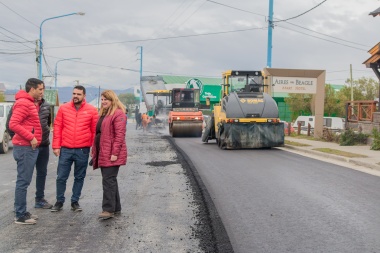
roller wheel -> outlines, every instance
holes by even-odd
[[[226,149],[226,144],[224,140],[224,127],[225,126],[221,125],[218,130],[219,132],[219,139],[217,139],[217,142],[220,149]]]
[[[173,132],[173,123],[169,123],[169,133],[172,137],[176,137]]]

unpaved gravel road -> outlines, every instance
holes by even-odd
[[[70,210],[70,203],[66,202],[61,212],[53,213],[48,210],[34,209],[35,177],[28,191],[28,210],[32,213],[39,215],[38,225],[17,225],[13,223],[13,207],[16,172],[12,152],[0,156],[0,163],[2,167],[0,183],[0,252],[141,252],[232,252],[232,248],[212,202],[208,203],[208,194],[202,183],[184,158],[171,144],[170,138],[164,135],[168,132],[159,133],[155,131],[144,133],[140,130],[134,130],[135,124],[128,123],[127,139],[128,153],[128,161],[126,166],[121,167],[118,178],[122,208],[122,215],[106,221],[99,221],[96,216],[101,212],[102,190],[100,170],[93,171],[89,166],[80,202],[83,212],[75,213]],[[55,183],[57,160],[51,152],[45,194],[48,201],[55,203]],[[70,199],[73,177],[71,173],[68,183],[65,198]]]

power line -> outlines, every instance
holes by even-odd
[[[1,26],[0,27],[0,28],[8,32],[9,33],[10,33],[22,39],[26,42],[28,42],[30,41],[16,34]],[[17,40],[4,34],[6,36],[9,38],[14,40],[17,41]],[[25,45],[27,47],[31,49],[32,49],[32,48]]]
[[[0,54],[5,55],[12,55],[27,54],[31,54],[36,52],[33,51],[31,52],[12,52],[14,53],[8,52],[0,52]]]
[[[323,4],[323,3],[327,1],[328,0],[325,0],[323,1],[310,9],[298,15],[287,19],[281,20],[271,21],[274,23],[278,22],[282,22],[297,18],[307,13]]]
[[[300,28],[306,30],[322,35],[328,37],[343,41],[353,44],[354,44],[366,47],[370,47],[370,46],[362,44],[361,44],[354,42],[346,40],[336,37],[329,35],[319,32],[309,29],[305,27],[300,26],[293,23],[287,22],[286,20],[286,23]]]
[[[226,7],[237,10],[248,13],[260,16],[266,17],[267,16],[262,14],[256,13],[242,9],[237,8],[229,5],[224,4],[214,1],[210,0],[206,0],[206,1],[216,4]]]
[[[39,26],[30,21],[15,11],[11,9],[11,8],[4,4],[5,3],[0,2],[0,4],[1,4],[14,13],[26,21],[35,26],[38,28],[39,28]]]
[[[207,1],[205,0],[202,4],[183,21],[178,26],[177,24],[177,29],[183,25],[185,23],[200,9]],[[160,42],[156,44],[152,47],[148,49],[150,50],[145,50],[146,53],[149,53],[150,52],[160,44]],[[172,22],[172,23],[176,21],[177,19],[173,21]],[[181,15],[184,11],[179,15],[180,17]],[[191,6],[192,4],[187,7],[187,8]],[[166,27],[169,28],[169,25]],[[172,30],[174,29],[170,29],[168,30]],[[196,1],[192,2],[193,3]]]
[[[10,49],[6,48],[8,49],[4,48],[0,48],[0,51],[10,51],[10,52],[15,51],[19,51],[22,50],[18,48]]]
[[[160,28],[159,32],[155,31],[151,36],[152,37],[156,36],[157,37],[162,35],[165,30],[168,30],[170,26],[171,25],[179,18],[184,11],[178,15],[176,14],[181,8],[184,4],[185,4],[186,0],[183,0],[181,4],[176,8],[174,12],[167,16],[169,17],[159,26]],[[145,50],[145,53],[148,53],[158,46],[161,43],[159,42],[148,49],[150,50]],[[150,41],[143,47],[149,47],[155,41]],[[194,2],[190,2],[190,3],[191,4],[186,7],[185,6],[185,10],[191,6]],[[173,17],[174,17],[177,16],[174,20],[170,21],[169,20]],[[136,60],[133,60],[128,63],[129,64],[130,64]]]
[[[199,10],[207,1],[208,0],[204,1],[193,13],[192,11],[192,14],[185,19],[179,26],[179,27],[183,25],[185,23]]]
[[[3,54],[2,59],[6,60],[7,63],[12,62],[17,60],[18,62],[19,60],[19,59],[27,57],[29,57],[29,55],[27,54],[23,55],[4,55]]]
[[[79,61],[74,61],[79,64],[84,64],[88,65],[104,67],[114,69],[124,70],[132,72],[140,72],[140,70],[138,69],[132,69],[120,67],[113,66],[109,65],[105,65],[87,62]],[[190,74],[186,73],[188,74],[181,74],[175,73],[149,70],[144,70],[145,73],[165,74],[168,75],[187,76]],[[215,76],[199,75],[192,75],[190,76],[206,77],[215,78]],[[65,59],[63,58],[57,57],[45,55],[48,57],[58,59]]]
[[[277,26],[284,29],[291,30],[291,31],[300,33],[304,35],[308,36],[322,40],[336,44],[337,44],[347,47],[352,48],[357,50],[366,51],[367,51],[367,50],[360,48],[355,47],[341,43],[334,41],[326,39],[319,37],[309,34],[308,34],[298,31],[288,28],[280,26]]]
[[[320,3],[307,11],[301,14],[291,18],[283,20],[278,20],[272,21],[272,23],[279,22],[285,22],[292,25],[321,35],[339,40],[347,42],[353,44],[369,47],[369,46],[346,40],[332,36],[315,31],[298,25],[288,22],[286,21],[292,19],[293,19],[300,16],[305,14],[310,11],[316,8],[328,0],[325,0]],[[225,7],[249,13],[266,17],[266,15],[255,13],[245,10],[241,9],[228,5],[223,4],[210,0],[206,0],[206,1],[224,6]],[[299,32],[302,34],[309,36],[312,36],[310,35]],[[326,40],[327,41],[334,43],[336,43],[332,41]],[[316,38],[322,39],[323,38],[315,37]]]
[[[257,27],[253,28],[243,29],[227,31],[219,32],[214,32],[199,34],[186,35],[172,36],[164,37],[160,38],[144,39],[133,40],[125,41],[113,42],[97,43],[80,45],[64,46],[48,47],[47,49],[67,48],[78,47],[96,46],[105,45],[117,44],[130,43],[161,40],[174,39],[182,38],[195,37],[196,37],[212,35],[223,34],[241,32],[266,29],[268,27]]]
[[[17,43],[21,44],[26,43],[32,43],[36,41],[26,41],[24,42],[20,41],[16,41],[12,40],[14,41],[4,40],[0,40],[1,42],[10,43]]]
[[[126,68],[113,66],[109,65],[105,65],[93,63],[81,61],[73,61],[80,64],[84,64],[88,65],[104,67],[114,69],[118,69],[130,71],[134,72],[138,72],[141,71],[136,69],[132,69]],[[46,55],[46,57],[57,59],[64,59],[64,58],[52,56]]]

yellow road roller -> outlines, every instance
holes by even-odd
[[[221,100],[219,104],[214,106],[214,110],[212,116],[207,120],[205,129],[202,135],[202,141],[207,142],[212,139],[216,139],[218,146],[222,149],[235,149],[268,148],[276,147],[284,145],[284,126],[279,117],[279,111],[276,102],[270,95],[266,93],[267,89],[261,71],[242,71],[230,70],[222,73],[223,80]]]

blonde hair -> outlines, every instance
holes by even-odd
[[[115,92],[111,90],[104,90],[101,94],[104,98],[110,101],[111,101],[111,103],[110,107],[106,109],[102,107],[100,109],[99,114],[100,116],[113,115],[116,110],[118,109],[122,109],[124,113],[126,112],[126,108],[125,107],[121,102]]]

